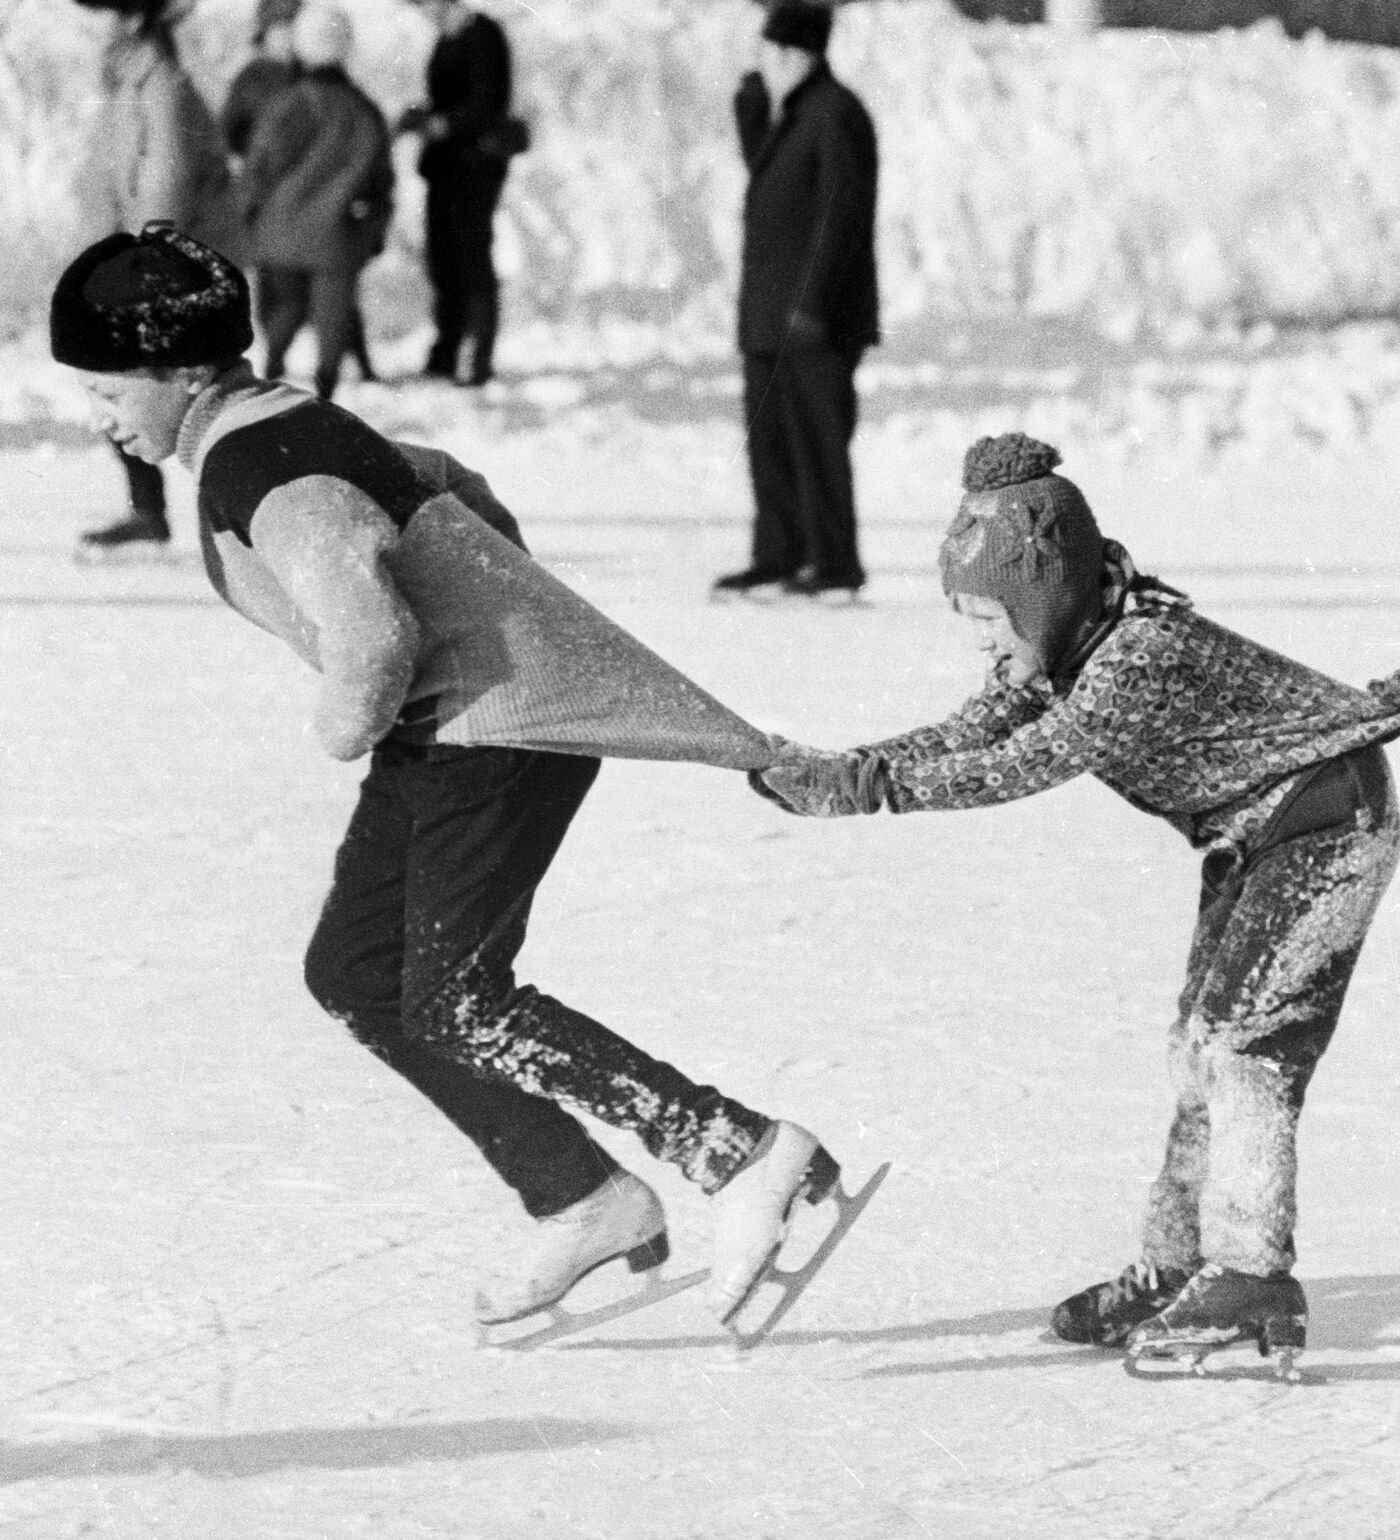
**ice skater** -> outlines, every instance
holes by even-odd
[[[1116,1277],[1064,1300],[1053,1313],[1053,1330],[1068,1341],[1126,1347],[1131,1359],[1199,1358],[1216,1347],[1251,1339],[1286,1372],[1305,1341],[1307,1307],[1294,1268],[1296,1129],[1309,1080],[1333,1033],[1360,948],[1395,867],[1400,833],[1391,776],[1380,745],[1400,734],[1400,675],[1356,690],[1201,617],[1183,594],[1137,571],[1123,547],[1103,538],[1081,490],[1056,472],[1059,452],[1019,433],[978,440],[964,459],[964,497],[939,552],[943,587],[989,659],[985,687],[945,721],[872,745],[831,753],[792,746],[775,766],[750,775],[755,788],[791,812],[817,816],[991,807],[1091,773],[1143,811],[1166,818],[1205,854],[1199,915],[1168,1053],[1177,1101],[1162,1169],[1150,1192],[1140,1258]]]
[[[482,1295],[478,1316],[489,1324],[523,1317],[559,1302],[586,1272],[618,1257],[645,1273],[667,1258],[667,1224],[657,1194],[598,1145],[564,1106],[638,1135],[646,1149],[716,1198],[711,1304],[730,1320],[766,1269],[799,1196],[815,1203],[837,1186],[838,1166],[811,1133],[691,1080],[582,1014],[514,977],[533,897],[600,766],[596,752],[750,767],[772,761],[771,742],[636,642],[530,559],[514,522],[480,477],[439,451],[391,442],[333,403],[255,376],[243,356],[252,343],[248,286],[241,271],[211,248],[161,225],[105,238],[81,254],[59,280],[51,304],[52,354],[80,372],[102,428],[119,447],[153,466],[175,455],[196,476],[199,529],[209,578],[229,606],[286,642],[322,675],[313,729],[333,759],[372,757],[305,963],[315,998],[464,1132],[538,1223],[538,1246],[517,1274]]]

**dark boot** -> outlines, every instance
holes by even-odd
[[[79,553],[95,556],[119,553],[136,554],[144,549],[164,548],[170,541],[170,529],[164,513],[133,511],[128,516],[110,525],[83,533],[79,539]]]
[[[1184,1359],[1194,1366],[1210,1352],[1236,1343],[1254,1341],[1261,1356],[1278,1356],[1281,1373],[1290,1374],[1293,1357],[1306,1346],[1307,1304],[1301,1285],[1290,1274],[1253,1275],[1208,1262],[1190,1280],[1174,1301],[1130,1333],[1126,1345],[1130,1359]]]
[[[712,591],[719,596],[743,596],[754,590],[779,585],[791,578],[791,573],[753,567],[722,576],[712,584]]]
[[[1052,1314],[1051,1326],[1055,1335],[1066,1341],[1108,1347],[1121,1346],[1135,1328],[1158,1314],[1175,1300],[1192,1277],[1190,1270],[1162,1267],[1140,1260],[1130,1265],[1116,1278],[1092,1286],[1059,1303]]]

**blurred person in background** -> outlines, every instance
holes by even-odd
[[[304,0],[258,0],[252,41],[253,53],[232,80],[219,120],[227,148],[237,175],[250,145],[257,122],[270,103],[298,79],[301,71],[294,51],[293,25]],[[365,381],[378,378],[368,354],[362,313],[357,305],[348,347]],[[262,286],[254,272],[255,301],[258,323],[266,328],[262,305]]]
[[[100,110],[75,187],[84,235],[91,239],[166,219],[236,258],[240,255],[229,173],[215,119],[180,62],[173,27],[186,7],[178,0],[78,0],[85,8],[112,13],[112,31],[102,61]],[[165,487],[160,469],[130,455],[118,443],[117,450],[127,480],[129,507],[122,519],[81,535],[79,555],[94,557],[148,551],[166,546],[170,538]]]
[[[499,322],[499,285],[493,258],[493,225],[512,154],[528,147],[524,124],[511,117],[512,55],[504,30],[490,15],[459,0],[419,0],[420,7],[439,29],[426,71],[427,103],[408,110],[398,128],[422,136],[418,170],[426,183],[425,253],[428,277],[433,291],[436,334],[423,370],[428,377],[456,380],[460,349],[469,334],[474,345],[467,385],[480,387],[494,378],[494,352]]]
[[[865,347],[879,341],[874,229],[878,163],[875,129],[860,99],[833,77],[825,57],[832,25],[832,6],[783,0],[769,8],[761,37],[758,69],[744,76],[734,102],[741,150],[750,174],[745,206],[737,337],[744,364],[747,441],[756,509],[750,567],[717,580],[715,596],[747,595],[779,584],[786,593],[805,596],[858,591],[866,580],[858,553],[850,445],[856,426],[855,372]]]
[[[271,101],[298,78],[298,70],[293,47],[293,24],[303,0],[258,0],[255,14],[251,56],[234,77],[219,117],[220,126],[230,154],[240,160],[246,155],[258,119]]]
[[[347,11],[333,0],[313,0],[299,10],[293,23],[293,50],[298,78],[269,102],[255,122],[238,183],[248,247],[257,273],[269,377],[282,375],[288,347],[309,319],[317,335],[316,393],[326,400],[334,394],[344,353],[353,346],[357,325],[359,275],[366,264],[383,250],[392,208],[394,177],[387,124],[378,106],[350,79],[345,69],[353,43],[353,30]]]

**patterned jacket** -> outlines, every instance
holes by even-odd
[[[1400,737],[1400,677],[1374,683],[1364,690],[1347,686],[1200,616],[1184,597],[1157,587],[1128,593],[1125,609],[1061,693],[1044,679],[1014,690],[994,673],[982,690],[944,721],[841,754],[817,755],[762,773],[760,789],[792,811],[827,816],[856,812],[946,810],[991,806],[1052,788],[1087,772],[1142,810],[1165,818],[1197,848],[1249,847],[1292,791],[1301,772],[1352,750]]]

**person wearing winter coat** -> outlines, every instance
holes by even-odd
[[[247,153],[257,122],[271,101],[296,80],[298,73],[293,40],[293,25],[303,0],[257,0],[252,38],[253,53],[232,79],[218,120],[230,155],[240,161]]]
[[[299,78],[269,103],[255,125],[238,181],[241,204],[260,294],[260,314],[268,350],[267,373],[280,376],[291,341],[310,318],[319,344],[314,387],[325,398],[334,394],[344,353],[353,345],[358,313],[358,278],[364,266],[382,250],[391,213],[394,176],[387,125],[378,107],[345,73],[353,37],[348,13],[332,0],[311,0],[297,15],[292,33]]]
[[[1182,593],[1138,572],[1123,547],[1103,537],[1080,488],[1055,472],[1059,452],[1019,433],[978,440],[965,457],[963,500],[939,552],[944,590],[971,625],[990,665],[984,688],[944,722],[836,754],[790,746],[785,760],[753,777],[755,788],[790,812],[814,816],[990,808],[1091,774],[1142,811],[1167,819],[1204,857],[1199,913],[1168,1056],[1178,1100],[1163,1166],[1150,1194],[1140,1257],[1118,1277],[1063,1301],[1052,1326],[1064,1340],[1126,1347],[1134,1358],[1197,1356],[1233,1341],[1252,1341],[1287,1365],[1306,1341],[1306,1298],[1293,1276],[1297,1127],[1309,1081],[1333,1034],[1360,948],[1396,865],[1400,830],[1391,775],[1380,745],[1400,736],[1400,675],[1357,690],[1201,617]]]
[[[237,225],[229,174],[214,118],[180,61],[174,31],[177,0],[79,0],[86,8],[112,13],[111,34],[103,55],[100,105],[75,188],[83,233],[90,239],[164,218],[238,258]],[[116,446],[128,487],[129,509],[120,520],[82,535],[79,553],[95,557],[162,547],[171,539],[165,490],[160,468],[143,463]]]
[[[234,169],[241,168],[257,123],[269,105],[299,78],[300,69],[294,50],[293,25],[304,0],[258,0],[253,38],[253,55],[235,75],[218,119]],[[378,378],[368,354],[362,311],[356,305],[348,348],[364,380],[373,381]],[[260,323],[265,325],[262,287],[255,279],[255,312]]]
[[[202,549],[212,586],[235,611],[279,638],[321,675],[313,728],[326,753],[337,760],[371,759],[306,961],[306,981],[324,1007],[455,1123],[540,1224],[533,1257],[478,1302],[479,1319],[492,1324],[546,1310],[590,1270],[616,1258],[642,1273],[667,1260],[666,1218],[657,1194],[591,1138],[571,1111],[638,1134],[648,1151],[716,1197],[712,1305],[731,1318],[763,1274],[799,1196],[816,1203],[837,1183],[838,1167],[812,1134],[689,1078],[514,974],[533,898],[599,769],[599,754],[697,761],[743,769],[772,761],[770,741],[569,590],[523,550],[517,525],[480,477],[441,452],[392,442],[334,404],[255,376],[242,357],[252,340],[247,283],[233,263],[176,231],[158,228],[102,241],[76,258],[55,288],[49,324],[53,357],[77,371],[107,432],[153,464],[174,454],[194,474]]]
[[[494,354],[499,324],[499,283],[493,256],[494,222],[509,167],[510,148],[502,131],[511,111],[512,55],[503,27],[485,11],[457,0],[418,0],[439,30],[426,70],[427,103],[404,114],[398,129],[422,136],[418,170],[426,182],[425,253],[428,278],[433,291],[436,334],[422,372],[429,377],[456,380],[461,346],[470,335],[473,355],[465,384],[478,388],[494,378]]]
[[[749,179],[745,203],[737,336],[744,367],[744,407],[755,514],[749,567],[718,579],[717,596],[750,594],[780,584],[789,593],[810,596],[859,590],[866,580],[858,548],[850,446],[857,420],[855,372],[865,349],[880,340],[874,230],[878,171],[877,140],[870,116],[854,93],[834,78],[825,58],[833,19],[830,5],[783,0],[769,10],[760,41],[762,69],[746,75],[734,100],[738,132]]]

